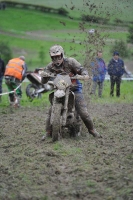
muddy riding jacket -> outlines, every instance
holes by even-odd
[[[27,68],[24,61],[19,58],[16,58],[9,60],[8,65],[7,63],[6,68],[4,76],[11,76],[16,78],[20,80],[22,80],[24,75],[25,75],[26,70]]]
[[[71,76],[73,76],[77,74],[80,75],[88,75],[88,74],[87,70],[84,69],[79,62],[75,59],[70,57],[71,58],[64,58],[62,65],[58,67],[59,66],[55,66],[52,62],[48,64],[44,70],[44,71],[48,73],[52,73],[56,75],[57,74],[64,72],[65,72]],[[82,92],[82,83],[78,80],[73,80],[72,82],[75,87],[74,88],[74,92]]]
[[[111,60],[108,65],[108,74],[111,76],[116,76],[120,77],[125,73],[126,73],[124,66],[124,64],[123,60],[119,58],[118,60],[111,59]]]

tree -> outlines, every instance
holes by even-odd
[[[121,57],[125,58],[128,57],[130,52],[129,51],[126,43],[122,40],[118,40],[117,42],[116,40],[113,46],[110,51],[112,55],[114,51],[118,51],[119,52]]]
[[[8,43],[6,42],[0,42],[0,55],[3,60],[4,60],[5,64],[12,58],[12,52],[10,47]]]
[[[62,15],[67,16],[69,12],[65,9],[63,8],[59,8],[58,10],[58,14]]]
[[[130,25],[128,28],[128,33],[129,31],[127,38],[127,42],[132,43],[133,45],[133,25]]]

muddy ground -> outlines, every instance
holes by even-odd
[[[37,107],[32,108],[26,107],[21,107],[20,109],[0,108],[0,114],[1,118],[0,123],[0,153],[1,157],[0,162],[0,200],[9,200],[13,199],[18,200],[73,200],[77,199],[84,200],[133,200],[133,104],[100,104],[98,105],[90,103],[88,106],[97,130],[102,134],[103,138],[99,139],[95,139],[87,134],[86,136],[77,138],[65,138],[59,142],[53,143],[49,140],[42,142],[41,138],[44,132],[47,108]],[[84,134],[86,131],[85,127],[83,127]]]

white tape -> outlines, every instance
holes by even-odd
[[[5,94],[15,93],[15,91],[22,85],[22,81],[18,87],[17,85],[17,88],[12,91],[4,93],[1,93],[0,96],[7,95]]]

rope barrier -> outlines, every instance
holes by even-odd
[[[12,91],[4,93],[1,93],[0,96],[7,95],[5,94],[15,93],[18,88],[22,85],[22,81],[19,85],[20,86],[16,86],[18,87],[16,88]]]

